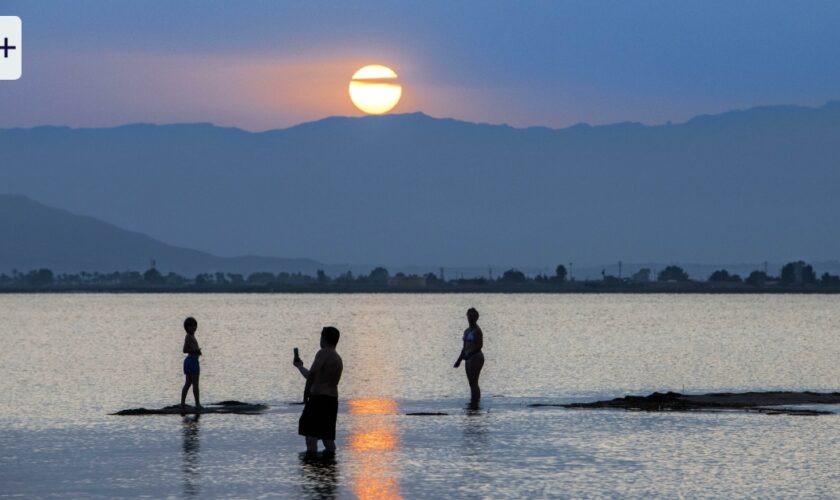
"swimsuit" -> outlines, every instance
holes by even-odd
[[[185,375],[200,375],[200,367],[199,360],[198,356],[189,355],[184,359],[183,366],[183,370]]]
[[[298,434],[305,436],[325,440],[334,440],[335,438],[338,404],[338,398],[326,395],[310,395],[306,403],[299,421],[299,425]]]
[[[474,342],[475,340],[475,336],[474,329],[470,328],[467,332],[466,331],[463,337],[463,341],[468,342]]]
[[[483,354],[481,350],[472,351],[468,353],[466,347],[472,347],[472,345],[475,341],[475,328],[470,328],[465,332],[463,337],[463,341],[468,344],[465,348],[465,354],[464,361],[469,362],[475,358],[477,362],[479,357],[481,361],[483,365]]]

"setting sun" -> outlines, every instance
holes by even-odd
[[[354,105],[362,111],[369,114],[384,114],[394,108],[400,100],[402,92],[402,86],[396,82],[397,74],[390,68],[380,65],[368,65],[358,70],[353,76],[349,85],[349,94]]]

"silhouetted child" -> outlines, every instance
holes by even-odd
[[[192,385],[196,408],[201,408],[199,393],[199,382],[200,370],[199,357],[202,354],[195,336],[197,328],[197,322],[192,316],[185,319],[183,326],[186,332],[183,349],[187,356],[184,360],[183,365],[183,369],[186,379],[181,394],[181,406],[185,407],[185,400],[190,387]]]
[[[333,327],[324,327],[321,332],[320,349],[316,355],[310,369],[306,369],[300,359],[295,359],[294,364],[306,379],[304,398],[305,405],[299,421],[299,434],[304,436],[308,454],[316,453],[318,439],[322,440],[327,453],[335,453],[335,435],[338,405],[338,393],[337,388],[343,369],[343,363],[335,348],[340,336],[339,330]]]

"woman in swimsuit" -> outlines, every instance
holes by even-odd
[[[463,347],[459,356],[453,367],[458,368],[462,360],[465,362],[466,373],[470,387],[471,393],[471,402],[476,403],[480,400],[481,394],[479,383],[479,376],[484,363],[484,356],[482,352],[483,342],[483,334],[481,329],[477,324],[479,313],[475,308],[470,308],[467,312],[467,316],[469,327],[465,331],[463,337]]]

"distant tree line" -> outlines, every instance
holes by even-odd
[[[807,289],[840,288],[840,276],[824,273],[818,277],[812,266],[800,260],[784,264],[776,277],[759,270],[752,271],[745,279],[724,269],[716,270],[704,280],[694,280],[681,266],[669,265],[655,274],[649,269],[641,269],[629,277],[619,277],[603,273],[600,280],[572,281],[565,266],[559,264],[552,275],[539,274],[530,277],[518,269],[505,270],[499,277],[455,278],[447,280],[441,275],[430,273],[422,275],[398,273],[392,275],[383,267],[378,267],[366,274],[354,275],[351,270],[332,278],[321,269],[314,274],[257,272],[247,275],[232,273],[202,273],[190,278],[171,272],[164,274],[154,268],[142,272],[132,271],[105,273],[94,272],[66,273],[55,274],[51,269],[38,269],[22,273],[14,270],[11,274],[0,273],[0,290],[148,290],[248,291],[253,290],[375,291],[382,290],[443,290],[447,291],[468,290],[533,291],[607,289],[637,291],[678,290],[682,288],[700,291],[707,289],[717,290],[722,288],[734,290],[803,288]]]

